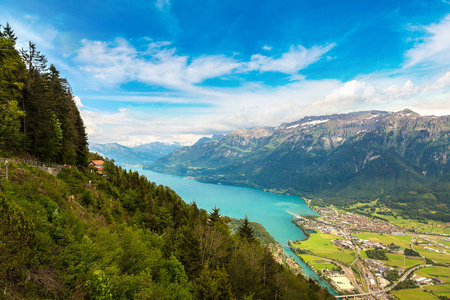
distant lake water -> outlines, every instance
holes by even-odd
[[[312,278],[318,281],[323,286],[327,288],[334,295],[338,294],[333,290],[300,260],[296,256],[288,246],[288,240],[299,240],[305,237],[302,231],[291,222],[292,214],[313,215],[318,215],[314,211],[309,208],[303,200],[295,196],[284,195],[266,192],[251,188],[215,184],[203,183],[173,175],[157,173],[139,168],[131,168],[146,176],[149,180],[159,184],[168,186],[181,196],[185,202],[190,203],[195,201],[198,207],[211,211],[213,207],[220,208],[220,213],[234,218],[243,219],[246,214],[250,221],[261,223],[277,242],[284,246],[287,255],[291,256],[302,266],[304,275]]]

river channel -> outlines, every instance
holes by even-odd
[[[302,231],[291,222],[292,214],[317,215],[314,211],[309,208],[303,200],[295,196],[284,195],[266,192],[252,188],[215,184],[203,183],[173,175],[157,173],[139,168],[131,168],[146,176],[150,181],[170,187],[188,203],[195,201],[198,207],[203,208],[209,211],[214,207],[220,208],[220,213],[234,218],[243,219],[246,214],[250,221],[261,223],[274,238],[278,242],[285,248],[286,254],[293,257],[301,266],[303,270],[303,274],[318,281],[321,285],[327,288],[333,295],[337,295],[335,291],[330,287],[321,279],[298,258],[288,246],[288,240],[299,240],[305,237]]]

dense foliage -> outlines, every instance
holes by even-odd
[[[16,37],[8,24],[4,27],[0,26],[0,151],[5,155],[18,154],[31,155],[42,161],[76,165],[82,165],[87,164],[87,139],[83,122],[73,99],[70,87],[66,79],[60,77],[59,71],[52,65],[48,66],[46,57],[37,50],[35,45],[30,42],[27,49],[23,49],[19,52],[15,47]]]
[[[370,250],[372,249],[367,250],[366,253],[367,257],[371,259],[384,260],[388,260],[388,258],[384,250],[375,248],[376,249]]]
[[[24,164],[11,163],[9,181],[3,181],[3,189],[0,193],[0,286],[8,298],[95,299],[303,299],[322,299],[333,298],[324,289],[301,275],[295,275],[275,262],[270,252],[264,247],[247,235],[232,234],[217,208],[208,213],[194,204],[187,204],[170,188],[156,185],[137,173],[124,170],[106,160],[106,177],[88,171],[66,168],[56,177]]]

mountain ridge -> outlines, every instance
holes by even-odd
[[[101,155],[115,160],[117,164],[124,165],[128,164],[133,165],[143,165],[143,164],[155,161],[159,158],[172,152],[173,151],[182,147],[182,145],[178,143],[172,143],[153,142],[145,144],[130,147],[124,146],[118,143],[108,143],[104,144],[94,143],[90,143],[89,149],[93,152],[95,152]]]
[[[449,173],[448,159],[450,155],[450,116],[422,116],[408,109],[396,112],[372,111],[306,117],[294,122],[284,123],[277,127],[259,127],[248,130],[243,129],[234,131],[221,139],[207,144],[182,148],[146,167],[158,172],[192,176],[201,181],[247,186],[275,192],[329,198],[347,198],[363,200],[373,199],[384,195],[406,193],[418,188],[430,185],[444,177]]]

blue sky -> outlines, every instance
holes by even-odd
[[[38,1],[4,0],[0,4],[0,24],[10,23],[19,38],[17,47],[26,47],[28,41],[33,41],[71,84],[91,142],[115,142],[132,145],[154,141],[192,143],[203,136],[258,126],[274,126],[299,119],[305,116],[375,109],[393,111],[410,108],[422,114],[450,114],[450,0],[404,1],[308,1],[198,0],[58,1],[42,0]]]

